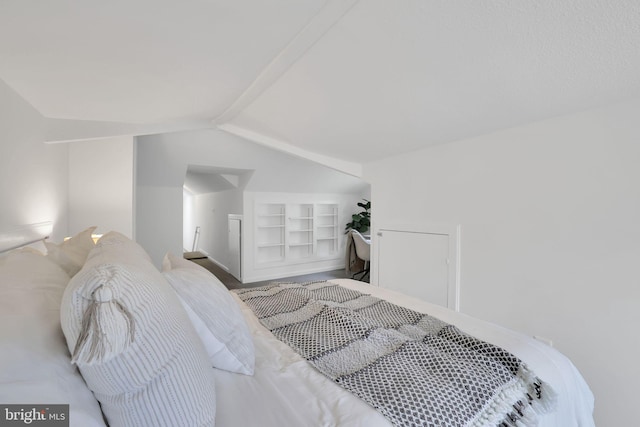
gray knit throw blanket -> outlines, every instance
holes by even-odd
[[[555,395],[552,389],[538,378],[515,356],[500,348],[467,335],[455,327],[426,314],[419,313],[357,291],[327,282],[315,282],[306,284],[276,283],[262,287],[234,291],[253,311],[263,325],[326,376],[370,404],[396,426],[531,426],[537,424],[537,415],[555,407]]]

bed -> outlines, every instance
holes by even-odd
[[[250,326],[256,347],[256,374],[261,377],[257,384],[235,379],[225,371],[216,371],[216,379],[225,391],[219,398],[220,406],[218,417],[226,425],[232,425],[240,419],[239,425],[254,425],[261,418],[262,424],[270,426],[283,425],[296,413],[295,408],[305,407],[304,415],[296,421],[302,423],[306,417],[319,420],[319,425],[338,425],[387,426],[391,425],[388,421],[364,402],[338,387],[319,373],[286,345],[273,336],[257,319],[249,308],[236,297]],[[586,383],[574,366],[567,358],[548,345],[504,328],[402,294],[349,279],[340,279],[331,281],[345,287],[361,291],[417,311],[428,313],[484,340],[504,348],[527,362],[532,369],[553,387],[557,394],[557,406],[555,410],[540,417],[540,426],[593,426],[593,397]],[[245,401],[250,401],[261,406],[255,413],[243,410]],[[275,407],[292,408],[291,412],[268,411],[276,401]],[[269,400],[259,399],[264,395],[270,395]]]
[[[138,425],[295,426],[394,426],[386,416],[315,368],[311,363],[274,335],[254,313],[242,292],[230,292],[211,274],[195,264],[168,254],[160,271],[152,265],[143,249],[119,233],[107,233],[95,246],[91,238],[91,228],[60,244],[48,243],[46,250],[15,249],[0,256],[0,404],[68,404],[70,426]],[[553,392],[553,405],[538,415],[539,426],[593,426],[593,395],[579,372],[565,356],[546,344],[498,326],[382,288],[347,279],[312,285],[357,291],[438,319],[480,340],[505,350],[525,363]],[[451,421],[439,425],[458,425]]]

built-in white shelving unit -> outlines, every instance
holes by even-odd
[[[316,253],[320,256],[328,256],[337,253],[338,249],[338,204],[317,204],[316,223]]]
[[[291,204],[287,206],[288,210],[287,219],[288,223],[287,258],[291,260],[313,257],[314,235],[314,204]]]
[[[256,215],[256,246],[258,259],[263,263],[280,262],[285,261],[285,228],[286,220],[285,214],[286,204],[270,204],[261,204],[258,209]]]
[[[307,262],[335,257],[338,255],[339,240],[338,229],[338,204],[332,203],[259,203],[256,207],[256,265],[268,265]]]

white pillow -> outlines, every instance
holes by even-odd
[[[30,403],[69,404],[70,425],[74,427],[105,426],[99,405],[75,366],[70,363],[71,359],[60,324],[60,302],[69,277],[63,269],[41,254],[28,250],[16,250],[0,257],[0,367],[0,403],[5,404],[25,404]]]
[[[45,241],[44,243],[47,249],[47,257],[51,260],[56,263],[64,269],[71,278],[82,268],[89,253],[95,245],[91,237],[92,233],[97,227],[90,227],[67,240],[59,244]]]
[[[111,232],[104,235],[90,254],[83,268],[70,282],[63,296],[61,317],[63,330],[73,357],[88,385],[102,405],[102,410],[111,426],[214,426],[216,401],[213,372],[201,343],[175,293],[141,247],[119,233]]]
[[[254,371],[255,359],[255,352],[251,334],[239,307],[223,284],[210,272],[197,264],[168,253],[163,260],[163,274],[178,295],[203,343],[212,364],[215,368],[248,375],[252,375]]]

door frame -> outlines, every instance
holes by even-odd
[[[228,230],[230,230],[230,221],[239,221],[239,273],[239,277],[235,277],[242,282],[243,272],[243,247],[244,249],[243,240],[243,215],[239,214],[228,214]],[[228,231],[228,244],[227,248],[230,254],[230,244],[229,235],[230,231]],[[231,263],[231,257],[229,256],[230,265]],[[231,271],[228,272],[233,275]]]

